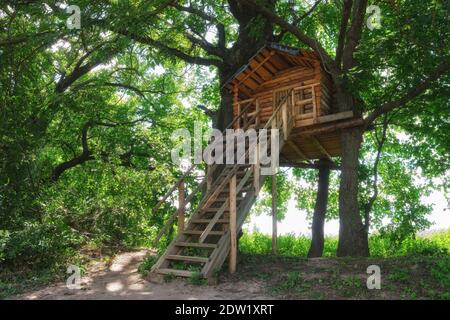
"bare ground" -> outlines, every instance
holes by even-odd
[[[250,280],[244,281],[238,285],[225,282],[215,286],[197,286],[188,284],[184,279],[178,279],[160,284],[147,281],[138,271],[138,266],[149,251],[141,250],[139,251],[122,253],[117,255],[109,266],[106,262],[97,262],[89,268],[81,282],[81,289],[69,290],[64,281],[39,290],[16,296],[12,299],[41,300],[59,300],[74,299],[78,300],[89,299],[148,299],[173,300],[177,299],[190,300],[203,299],[207,300],[216,299],[274,299],[264,294],[261,281]]]
[[[439,261],[449,263],[449,256],[441,257],[406,257],[382,259],[378,258],[361,259],[325,258],[311,259],[265,255],[253,255],[243,254],[239,256],[238,272],[231,276],[225,271],[220,273],[218,285],[191,285],[184,279],[176,279],[161,283],[150,282],[138,272],[138,267],[145,256],[152,253],[147,250],[120,253],[109,263],[97,261],[89,268],[82,280],[81,290],[69,290],[63,281],[39,290],[15,296],[14,299],[147,299],[174,300],[178,299],[197,300],[246,299],[251,300],[262,299],[450,299],[450,289],[445,283],[448,274],[445,270],[437,279],[433,270]],[[368,290],[366,284],[368,276],[366,268],[370,265],[378,265],[381,269],[381,290]]]

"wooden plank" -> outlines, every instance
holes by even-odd
[[[321,116],[316,119],[318,124],[320,123],[324,123],[351,118],[354,116],[353,112],[351,111],[346,111],[344,112],[343,112]],[[315,124],[313,120],[305,120],[301,121],[297,121],[295,126],[304,126],[311,125]]]
[[[237,220],[236,211],[236,174],[230,179],[230,194],[229,199],[230,199],[229,203],[230,213],[230,251],[229,268],[229,272],[233,274],[236,270],[237,260],[237,233],[236,224]]]
[[[185,230],[184,229],[183,234],[194,235],[200,235],[204,232],[201,230]],[[222,235],[225,233],[222,231],[211,231],[210,230],[209,235]]]
[[[213,249],[217,247],[217,245],[215,244],[204,243],[188,242],[179,242],[175,243],[175,246],[180,247],[187,247],[204,248]]]
[[[226,202],[224,202],[218,211],[216,210],[217,211],[214,216],[210,221],[208,225],[204,231],[201,235],[198,242],[203,243],[212,229],[215,225],[216,223],[228,207],[228,203]]]
[[[185,222],[185,187],[184,180],[179,184],[178,191],[178,207],[180,211],[179,210],[178,219],[178,233],[179,233],[184,230]]]
[[[161,274],[171,274],[175,276],[182,277],[186,277],[188,278],[192,276],[193,274],[193,272],[191,271],[174,269],[164,268],[156,270],[156,273]]]
[[[259,99],[257,97],[255,104],[256,104],[255,107],[257,116],[256,118],[255,125],[256,129],[258,129],[260,124],[260,114],[261,112]]]
[[[318,139],[316,137],[312,136],[311,138],[314,144],[325,157],[331,161],[332,161],[332,157],[331,156],[328,152],[322,145]]]
[[[282,119],[283,125],[282,129],[283,129],[284,140],[287,140],[288,136],[288,118],[287,107],[287,103],[286,101],[283,105],[282,110]]]
[[[211,219],[191,219],[190,222],[196,224],[206,224],[210,223]],[[220,219],[215,223],[229,223],[229,221],[225,219]],[[228,197],[227,200],[228,202]]]
[[[318,114],[318,109],[316,100],[316,96],[314,88],[314,86],[312,86],[312,94],[313,112],[313,122],[315,123],[317,122]]]
[[[299,155],[302,160],[308,160],[308,158],[300,149],[292,140],[288,140],[287,143],[295,152],[298,156]]]
[[[209,261],[209,258],[193,256],[174,255],[168,255],[166,258],[169,260],[185,261],[199,263],[205,263]]]
[[[259,144],[257,144],[255,148],[255,163],[253,168],[254,172],[254,186],[256,191],[259,190],[260,186],[260,155]]]
[[[267,61],[274,55],[274,52],[272,50],[269,55],[265,58],[250,72],[246,75],[239,81],[237,85],[239,85],[243,83],[245,81],[257,70]]]

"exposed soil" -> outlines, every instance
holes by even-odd
[[[431,275],[431,270],[438,258],[433,257],[376,259],[347,259],[325,258],[311,259],[279,257],[259,255],[240,255],[237,274],[230,275],[224,270],[219,277],[218,285],[193,285],[184,279],[176,279],[160,283],[150,282],[138,272],[138,266],[145,256],[152,253],[146,250],[118,254],[109,264],[103,262],[97,262],[92,265],[82,279],[81,290],[69,290],[63,282],[35,291],[13,297],[13,299],[180,299],[204,299],[208,300],[233,299],[400,299],[449,299],[449,289]],[[378,265],[381,270],[381,290],[368,290],[366,284],[368,276],[367,269],[368,265]],[[449,256],[438,259],[449,259]]]
[[[110,265],[103,262],[97,262],[91,266],[81,281],[81,289],[68,289],[65,282],[61,282],[42,289],[13,297],[13,299],[54,299],[58,300],[65,299],[162,299],[184,299],[188,300],[203,299],[207,300],[216,299],[273,299],[272,297],[265,295],[261,281],[247,280],[237,284],[223,283],[214,286],[206,285],[197,286],[188,284],[185,279],[175,279],[169,282],[161,283],[150,282],[138,272],[138,266],[149,251],[143,250],[139,251],[122,253],[117,255]]]

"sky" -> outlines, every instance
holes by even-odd
[[[278,223],[278,233],[279,235],[291,233],[298,235],[302,235],[311,236],[310,221],[306,219],[306,212],[303,211],[296,208],[294,199],[293,198],[289,200],[288,211],[284,220]],[[435,191],[428,196],[422,199],[423,203],[433,205],[433,212],[430,214],[429,219],[433,224],[428,230],[440,230],[450,228],[450,208],[447,207],[447,202],[443,193],[439,191]],[[252,232],[256,230],[265,234],[272,234],[272,217],[265,215],[255,216],[254,214],[251,218],[250,222],[244,225],[244,229],[249,232]],[[325,223],[325,235],[338,235],[339,229],[339,225],[338,220],[334,220]]]

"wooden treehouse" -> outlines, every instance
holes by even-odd
[[[279,158],[282,165],[293,166],[303,163],[307,164],[316,159],[330,159],[340,156],[341,152],[339,134],[340,129],[357,125],[360,120],[355,118],[351,112],[336,112],[334,91],[330,77],[325,71],[314,52],[282,46],[277,44],[268,44],[257,52],[224,86],[235,96],[232,108],[234,119],[226,128],[255,129],[258,134],[256,144],[261,143],[259,133],[263,129],[279,129]],[[211,279],[216,271],[221,268],[225,260],[229,258],[230,273],[236,271],[237,237],[246,217],[257,197],[262,184],[267,177],[261,174],[261,166],[258,161],[253,163],[226,165],[211,165],[206,176],[196,190],[186,193],[184,181],[189,175],[195,175],[196,165],[192,166],[165,195],[153,210],[158,210],[166,200],[178,194],[178,206],[158,235],[157,241],[169,230],[175,220],[178,220],[178,234],[152,268],[152,274],[172,274],[176,276],[191,277],[194,271],[200,272],[204,278]],[[191,204],[200,192],[203,196],[197,205]],[[246,143],[244,156],[249,157],[250,148]],[[186,222],[186,213],[190,218]]]

